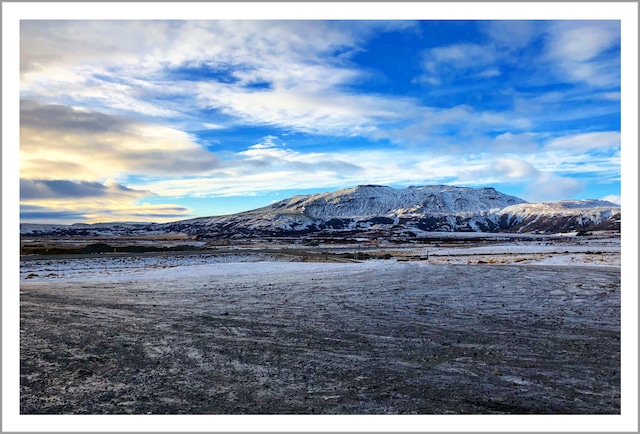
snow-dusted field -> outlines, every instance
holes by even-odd
[[[170,269],[173,274],[179,273],[182,267],[189,267],[188,274],[210,273],[228,269],[230,263],[244,263],[275,262],[278,266],[272,265],[267,267],[294,273],[300,266],[300,257],[278,254],[278,249],[273,249],[273,253],[256,252],[245,248],[236,251],[232,248],[224,254],[211,251],[202,253],[171,256],[147,255],[129,256],[101,255],[87,255],[76,258],[61,258],[54,256],[43,259],[21,261],[20,272],[21,281],[35,280],[86,279],[94,279],[147,278],[152,277],[156,271]],[[574,238],[555,241],[525,241],[493,243],[486,245],[443,247],[420,247],[384,248],[368,249],[369,253],[389,253],[393,255],[391,262],[407,257],[419,257],[431,264],[500,264],[598,266],[621,267],[620,238],[612,238],[583,240]],[[340,248],[328,249],[321,248],[316,251],[359,251],[359,246],[348,246]]]
[[[475,264],[479,263],[500,264],[558,265],[569,265],[614,266],[619,267],[621,258],[620,251],[620,245],[611,244],[599,245],[566,245],[553,243],[543,244],[508,244],[462,248],[425,248],[413,250],[415,254],[424,256],[428,255],[431,263],[450,264]]]
[[[426,261],[371,260],[358,263],[290,262],[279,256],[244,253],[165,257],[95,258],[55,261],[24,261],[20,285],[20,337],[21,384],[20,407],[22,413],[113,414],[258,414],[433,414],[496,413],[581,414],[620,413],[620,268],[592,266],[585,259],[571,267],[523,264],[441,265],[437,260],[465,256],[443,249]],[[523,255],[514,244],[467,250],[466,260],[484,258]],[[539,245],[534,254],[556,256]],[[594,255],[573,251],[571,257]]]
[[[92,255],[85,257],[59,259],[54,256],[47,259],[40,259],[21,262],[20,271],[21,281],[41,280],[52,281],[80,280],[88,281],[116,279],[145,279],[168,274],[174,276],[183,274],[192,275],[225,269],[233,264],[256,263],[277,263],[285,261],[295,267],[296,263],[285,257],[273,254],[252,253],[222,254],[197,254],[173,256],[147,256],[143,255],[116,257],[105,255]],[[167,270],[163,275],[162,270]]]

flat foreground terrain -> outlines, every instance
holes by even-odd
[[[548,414],[620,413],[620,268],[516,265],[442,265],[420,262],[372,261],[359,263],[258,262],[193,265],[79,280],[21,281],[20,322],[20,413],[105,414],[467,414]]]

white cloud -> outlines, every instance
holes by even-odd
[[[490,150],[494,152],[504,152],[528,154],[537,150],[541,134],[529,132],[519,133],[514,134],[508,131],[497,136],[493,139],[493,143],[487,146],[487,150]]]
[[[508,179],[523,179],[534,177],[538,175],[538,172],[529,162],[511,158],[500,158],[495,161],[493,167],[496,172],[501,174]]]
[[[348,92],[349,86],[366,78],[366,74],[349,61],[366,39],[390,26],[412,26],[410,22],[244,21],[101,21],[87,33],[84,23],[72,21],[26,22],[21,34],[23,96],[54,102],[71,99],[77,105],[91,105],[106,113],[134,112],[138,114],[163,118],[162,123],[194,117],[198,108],[216,109],[230,118],[253,125],[265,125],[318,134],[391,138],[415,143],[423,140],[425,131],[438,135],[439,130],[460,129],[467,135],[500,129],[526,130],[548,117],[584,118],[610,113],[612,108],[583,107],[577,103],[575,110],[549,110],[548,103],[516,102],[515,109],[500,112],[474,109],[462,106],[443,109],[423,106],[414,98]],[[545,26],[531,21],[498,21],[479,24],[490,39],[484,44],[462,43],[433,48],[424,52],[425,73],[413,81],[439,85],[460,74],[486,79],[502,75],[499,62],[507,60],[510,50],[520,49],[540,35]],[[615,29],[586,21],[585,31],[593,28],[604,38],[589,45],[575,42],[569,37],[578,27],[573,21],[549,25],[548,58],[553,62],[562,62],[562,53],[585,70],[599,58],[593,57],[615,42]],[[175,72],[197,74],[191,79],[169,75]],[[216,121],[211,128],[226,128],[225,123]],[[558,92],[556,104],[567,94]],[[602,98],[613,98],[616,92],[610,92]]]
[[[406,185],[432,183],[441,183],[454,179],[456,167],[461,162],[457,156],[433,156],[399,150],[367,150],[355,151],[351,150],[327,152],[297,152],[282,146],[272,148],[252,148],[237,154],[233,160],[229,162],[229,168],[206,176],[144,182],[136,183],[136,188],[148,190],[163,196],[182,196],[213,197],[234,195],[246,196],[265,191],[319,188],[341,188],[366,183]]]
[[[521,48],[526,46],[535,38],[539,31],[539,26],[536,21],[526,20],[502,20],[498,21],[485,21],[479,22],[479,26],[491,39],[493,44],[500,47],[504,47],[511,50]]]
[[[621,196],[619,195],[609,195],[604,197],[600,200],[608,201],[611,202],[615,204],[621,205]]]
[[[58,28],[67,39],[80,30],[74,22],[62,22],[55,26],[28,26],[23,32],[23,50],[29,52],[41,38],[48,38],[46,53],[57,53],[75,45],[82,46],[77,55],[60,57],[32,54],[23,61],[22,95],[27,98],[43,98],[50,103],[70,98],[79,105],[90,104],[107,113],[128,112],[166,118],[165,122],[194,114],[194,108],[216,109],[228,116],[253,125],[268,125],[312,133],[336,135],[369,135],[382,124],[397,122],[420,108],[414,99],[349,92],[348,87],[364,79],[365,73],[349,62],[352,54],[360,50],[359,44],[380,29],[411,26],[409,22],[357,22],[349,23],[314,21],[192,21],[168,23],[143,23],[135,22],[113,24],[117,31],[111,43],[118,53],[111,54],[95,35],[83,42],[78,36],[70,43],[56,34]],[[148,31],[152,33],[168,33],[152,45],[147,35],[139,48],[129,41]],[[74,81],[47,74],[50,67],[61,68],[74,74]],[[109,25],[107,21],[97,28],[98,35]],[[183,80],[181,74],[195,74],[192,79]]]
[[[618,90],[618,92],[605,92],[597,94],[594,95],[595,98],[601,98],[605,100],[616,101],[620,101],[621,99],[621,94]]]
[[[548,37],[546,43],[547,57],[561,68],[557,77],[568,79],[575,82],[583,82],[593,86],[602,87],[618,86],[620,82],[620,58],[606,53],[612,48],[620,45],[620,22],[613,20],[604,20],[600,21],[563,21],[551,22],[548,28]]]
[[[499,69],[495,68],[489,68],[475,75],[475,77],[483,79],[496,77],[502,75],[501,71]]]
[[[278,140],[278,137],[271,135],[269,135],[264,137],[262,142],[256,144],[249,147],[249,150],[254,150],[269,149],[281,146],[281,145],[276,143],[276,140]]]
[[[427,83],[433,85],[439,85],[471,70],[480,70],[475,75],[480,78],[490,78],[501,74],[496,67],[486,68],[497,60],[497,54],[493,47],[489,45],[482,45],[471,43],[465,43],[438,47],[427,50],[422,54],[424,59],[423,64],[425,72],[412,80],[417,83]]]
[[[422,74],[412,79],[412,83],[417,84],[428,84],[434,86],[438,86],[442,84],[442,80],[441,79],[437,77],[424,74]]]
[[[458,69],[463,69],[492,63],[496,59],[496,55],[493,49],[489,46],[484,46],[477,44],[468,43],[464,44],[458,44],[430,49],[425,55],[425,69],[429,72],[436,73],[442,68],[450,65]]]
[[[547,151],[523,156],[541,171],[551,172],[568,176],[574,176],[578,174],[585,178],[589,178],[595,181],[611,181],[620,180],[621,158],[619,150],[609,154],[596,155],[580,151],[574,152],[562,149],[560,150]]]
[[[21,106],[20,147],[20,167],[21,177],[27,179],[59,179],[85,181],[99,181],[109,178],[117,178],[124,175],[178,175],[205,173],[220,167],[221,163],[217,156],[209,152],[197,143],[194,137],[180,130],[133,121],[121,117],[56,105],[44,105],[24,100]]]
[[[466,152],[480,151],[481,145],[499,145],[499,141],[492,144],[489,136],[495,132],[507,130],[518,131],[526,130],[532,127],[532,122],[525,117],[517,115],[509,111],[502,112],[487,110],[477,110],[468,105],[458,105],[453,107],[441,109],[428,107],[416,108],[407,127],[399,128],[390,128],[384,131],[375,132],[372,136],[378,138],[388,138],[397,142],[428,147],[430,151],[440,153],[453,151],[460,152],[462,148]],[[502,146],[506,145],[502,140]]]
[[[578,134],[560,137],[550,141],[545,145],[547,149],[553,150],[556,149],[563,149],[572,150],[576,152],[585,152],[590,150],[599,149],[619,148],[620,144],[621,136],[620,132],[612,131],[606,131],[602,132],[595,132]]]
[[[375,129],[376,122],[398,119],[397,108],[413,105],[406,99],[350,94],[339,88],[361,79],[363,73],[349,63],[350,56],[359,49],[359,44],[377,30],[413,24],[404,22],[356,22],[348,24],[326,21],[221,21],[99,21],[88,32],[85,23],[72,21],[26,22],[21,31],[22,71],[21,91],[24,98],[39,98],[56,103],[71,99],[78,105],[91,105],[109,113],[128,112],[167,118],[189,115],[189,101],[200,101],[200,107],[214,108],[249,123],[273,125],[327,134],[365,134]],[[171,76],[175,68],[201,75],[194,81]],[[249,87],[257,83],[266,83],[266,90]],[[167,101],[181,99],[186,104],[176,105]],[[222,74],[225,79],[216,82],[216,74]],[[207,73],[213,74],[213,80],[206,78]]]
[[[530,183],[526,193],[523,198],[531,202],[546,202],[567,199],[571,198],[584,190],[584,185],[576,179],[561,176],[547,172],[540,172],[540,176]]]
[[[313,84],[310,89],[303,83],[293,88],[277,88],[264,91],[250,91],[239,86],[217,83],[199,83],[198,90],[200,103],[204,107],[217,109],[224,113],[238,118],[250,124],[270,125],[293,129],[304,132],[332,135],[370,135],[382,124],[395,122],[405,118],[407,114],[419,110],[419,106],[410,98],[396,98],[373,95],[339,93],[328,87],[318,91],[319,84]]]
[[[586,62],[591,60],[607,49],[614,45],[619,41],[620,35],[620,25],[619,21],[583,21],[557,21],[551,23],[549,31],[553,39],[548,42],[548,49],[550,55],[558,58],[562,58],[572,62]]]
[[[547,170],[539,170],[531,162],[521,159],[504,157],[489,160],[481,158],[471,162],[463,168],[458,171],[457,176],[458,181],[474,185],[522,184],[527,186],[522,198],[531,202],[546,202],[565,199],[569,199],[584,190],[584,184],[576,179],[558,174]]]
[[[466,166],[457,172],[458,179],[464,182],[485,183],[490,180],[494,182],[525,181],[538,178],[541,174],[528,162],[520,159],[503,157],[490,160],[482,160],[472,162],[473,166]]]
[[[201,124],[205,129],[212,130],[218,130],[225,129],[226,127],[222,125],[205,122]]]

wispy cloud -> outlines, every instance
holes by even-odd
[[[558,79],[581,82],[598,87],[609,87],[618,86],[620,82],[620,63],[618,53],[613,49],[619,49],[620,43],[620,21],[562,21],[550,23],[546,42],[547,58],[560,67],[554,70]]]
[[[438,85],[464,74],[469,74],[472,70],[477,75],[488,77],[493,77],[501,74],[496,67],[486,68],[495,64],[497,54],[492,46],[469,43],[465,43],[433,48],[423,53],[425,73],[417,77],[415,81],[434,85]]]
[[[465,104],[443,109],[427,107],[423,107],[414,111],[415,121],[402,128],[392,128],[375,133],[375,137],[392,139],[397,142],[414,145],[418,144],[429,147],[433,152],[447,152],[461,144],[466,148],[475,146],[472,141],[479,140],[486,142],[489,137],[497,132],[525,132],[532,127],[532,123],[528,118],[517,115],[511,111],[477,110],[473,107]]]
[[[581,152],[600,149],[608,149],[615,148],[619,149],[621,145],[621,137],[620,132],[614,131],[605,131],[603,132],[597,132],[577,134],[573,135],[560,137],[552,140],[546,144],[546,148],[551,149],[563,149]]]
[[[497,47],[512,50],[516,50],[521,49],[529,45],[540,33],[544,22],[524,20],[502,20],[498,21],[480,21],[478,24],[479,30],[489,36],[491,43]]]
[[[497,159],[475,162],[474,167],[460,170],[457,174],[458,181],[465,181],[473,185],[480,185],[488,183],[499,186],[505,183],[516,182],[526,186],[522,196],[525,199],[532,202],[560,200],[574,195],[584,190],[584,184],[575,179],[558,175],[552,172],[538,170],[530,162],[515,158],[497,158]]]
[[[292,89],[275,89],[263,91],[244,90],[236,86],[217,83],[200,83],[198,100],[203,107],[217,109],[224,113],[238,118],[242,121],[255,125],[269,125],[295,131],[331,135],[355,135],[368,136],[378,129],[379,124],[393,123],[404,120],[403,114],[410,112],[417,107],[410,98],[391,98],[373,95],[359,95],[335,92],[332,88],[314,89],[303,86]]]
[[[503,183],[505,179],[512,180],[521,180],[539,177],[539,172],[528,162],[523,160],[512,158],[498,158],[487,163],[480,165],[480,168],[472,169],[463,169],[458,172],[458,179],[467,181],[472,180],[476,181],[483,178],[489,177],[500,180]]]

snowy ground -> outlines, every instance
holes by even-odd
[[[177,268],[189,267],[188,273],[199,273],[219,269],[221,264],[239,263],[276,262],[278,268],[289,267],[290,272],[295,272],[302,258],[289,255],[278,254],[276,249],[271,253],[254,252],[248,249],[239,249],[234,252],[232,248],[230,253],[217,253],[213,251],[195,254],[163,256],[157,255],[120,256],[110,255],[87,255],[76,258],[50,256],[45,259],[21,261],[20,272],[21,281],[35,280],[88,279],[118,278],[124,276],[143,278],[153,276],[156,270],[171,269],[171,273],[178,273]],[[362,250],[357,246],[334,248],[333,252],[358,251],[365,251],[369,253],[388,253],[393,256],[390,261],[407,258],[421,258],[424,262],[432,264],[498,264],[599,266],[620,267],[620,239],[596,240],[580,240],[569,242],[513,242],[467,247],[425,247],[381,248]],[[321,248],[317,252],[332,250]]]
[[[620,414],[620,269],[605,267],[571,267],[516,265],[440,265],[422,261],[379,260],[353,263],[263,261],[250,263],[234,262],[215,262],[172,267],[138,267],[112,273],[102,272],[48,280],[26,279],[20,285],[20,409],[23,414],[541,414]]]
[[[220,264],[227,268],[229,264],[260,263],[272,263],[285,262],[296,265],[292,258],[280,255],[256,253],[210,254],[196,254],[170,256],[150,255],[126,256],[121,257],[106,255],[88,255],[84,257],[59,259],[54,256],[44,259],[21,261],[20,272],[21,281],[38,280],[95,280],[131,278],[149,278],[163,275],[160,270],[170,270],[169,274],[176,275],[183,273],[190,275],[198,274],[205,270],[221,269]]]
[[[416,249],[412,253],[421,256],[428,256],[431,263],[450,264],[475,264],[479,263],[502,264],[559,265],[620,266],[620,246],[610,245],[589,245],[583,246],[579,245],[545,244],[534,245],[530,244],[504,244],[498,245],[463,248],[428,248]]]
[[[193,254],[22,258],[20,269],[20,411],[24,414],[506,414],[620,414],[620,239],[555,241],[512,241],[467,247],[453,245],[368,249],[393,254],[392,258],[343,263],[321,261],[325,247],[317,247],[314,256],[260,252],[243,248]]]

